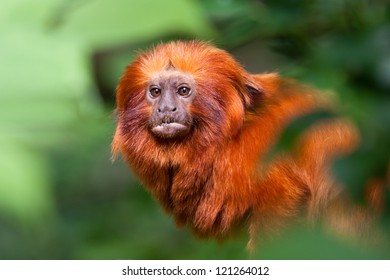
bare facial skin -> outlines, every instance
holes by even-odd
[[[152,77],[146,89],[146,98],[148,102],[152,107],[152,113],[149,120],[150,131],[158,137],[170,139],[185,135],[190,131],[192,124],[192,119],[188,109],[196,94],[195,82],[191,75],[174,70],[165,70]]]

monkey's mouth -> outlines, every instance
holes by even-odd
[[[179,122],[175,120],[175,118],[168,116],[167,116],[156,122],[153,126],[152,124],[151,130],[154,134],[163,138],[173,138],[184,134],[189,131],[189,127],[188,126]]]

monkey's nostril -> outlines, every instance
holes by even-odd
[[[172,110],[172,112],[175,112],[177,109],[177,107],[174,107]]]

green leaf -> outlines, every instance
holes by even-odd
[[[4,0],[1,2],[0,17],[0,31],[3,31],[3,29],[9,29],[10,27],[21,26],[38,27],[42,27],[48,24],[50,18],[53,12],[57,7],[61,0],[36,0],[32,1],[28,0]]]
[[[85,53],[79,44],[51,34],[51,36],[34,28],[11,28],[8,33],[3,34],[3,39],[0,43],[0,61],[7,67],[0,77],[0,133],[7,133],[16,134],[20,132],[35,134],[46,131],[61,130],[79,121],[80,117],[90,114],[93,110],[98,111],[101,105],[90,94],[92,83]]]
[[[281,259],[304,260],[330,260],[335,259],[339,260],[344,259],[387,259],[389,255],[388,251],[383,248],[375,248],[360,246],[338,235],[330,235],[327,231],[305,227],[293,227],[274,240],[268,240],[262,244],[260,244],[259,250],[255,257],[262,259]]]
[[[41,155],[26,147],[17,143],[12,143],[2,140],[0,143],[0,168],[1,172],[0,181],[0,211],[9,215],[17,220],[21,220],[25,223],[32,224],[43,221],[54,214],[53,202],[53,198],[50,191],[47,171],[48,171],[46,164]]]
[[[87,1],[64,15],[62,20],[63,24],[59,28],[63,34],[74,36],[87,43],[90,47],[97,48],[106,48],[134,41],[139,41],[162,37],[169,34],[187,34],[203,38],[209,38],[213,31],[205,19],[199,6],[194,1],[188,0],[171,0],[161,1],[145,0],[141,1],[131,0],[115,0],[111,1],[99,0],[94,1]]]

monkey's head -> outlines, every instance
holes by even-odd
[[[223,139],[234,137],[243,125],[245,112],[261,94],[261,90],[253,79],[229,54],[206,43],[191,41],[189,42],[174,42],[159,45],[147,52],[141,54],[126,69],[117,87],[117,106],[119,115],[117,131],[114,143],[120,138],[133,141],[137,138],[145,145],[144,137],[152,138],[146,142],[150,145],[162,145],[175,142],[186,145],[192,141],[191,145],[206,145],[224,141]]]

